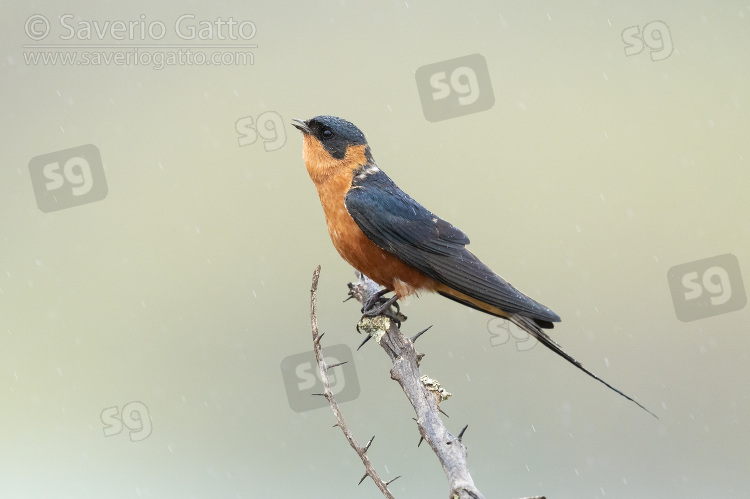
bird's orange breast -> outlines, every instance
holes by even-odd
[[[433,279],[403,262],[399,258],[375,245],[362,231],[347,211],[345,204],[345,197],[351,185],[354,171],[366,162],[364,148],[350,147],[344,160],[333,168],[325,171],[315,170],[314,165],[321,165],[319,161],[308,164],[308,157],[312,159],[319,154],[316,150],[307,150],[317,144],[306,144],[305,160],[308,171],[317,188],[321,203],[323,207],[330,237],[338,253],[352,266],[379,284],[396,293],[401,298],[422,290],[433,290],[437,284]]]

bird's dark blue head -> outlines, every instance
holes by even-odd
[[[333,116],[322,115],[311,118],[305,121],[297,120],[292,124],[305,134],[313,137],[318,140],[325,149],[333,158],[341,160],[345,157],[348,146],[367,146],[367,142],[365,136],[354,124],[341,118]]]

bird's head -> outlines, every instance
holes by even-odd
[[[303,158],[310,177],[316,184],[324,181],[329,177],[343,171],[353,171],[364,165],[372,163],[372,157],[364,134],[354,125],[350,122],[334,116],[317,116],[305,121],[295,119],[292,124],[303,133]]]

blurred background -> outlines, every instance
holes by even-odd
[[[405,334],[434,326],[418,343],[423,371],[454,394],[442,407],[454,435],[466,424],[470,472],[486,498],[528,496],[595,498],[744,497],[747,489],[750,331],[743,278],[750,276],[749,148],[750,118],[750,5],[747,1],[607,2],[354,2],[101,2],[4,2],[0,9],[2,167],[0,171],[0,471],[0,496],[12,498],[382,497],[369,479],[357,486],[364,469],[318,397],[311,357],[309,293],[313,269],[320,263],[319,320],[328,356],[351,363],[332,371],[344,415],[360,443],[377,435],[369,456],[385,480],[404,475],[390,487],[397,498],[445,497],[445,476],[429,447],[421,445],[410,405],[389,375],[390,362],[374,342],[357,351],[359,304],[343,301],[354,273],[331,246],[319,200],[301,159],[301,136],[289,121],[327,113],[349,119],[366,133],[376,161],[408,194],[470,235],[470,249],[507,280],[563,317],[551,334],[574,358],[660,416],[658,421],[502,322],[431,294],[405,301]]]

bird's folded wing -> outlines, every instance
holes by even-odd
[[[374,173],[356,176],[345,198],[346,207],[355,222],[368,238],[382,249],[389,252],[439,282],[471,297],[510,313],[518,313],[531,318],[555,323],[561,319],[554,312],[520,292],[501,277],[496,274],[464,247],[470,242],[463,232],[430,212],[396,186],[386,174],[379,170]]]

